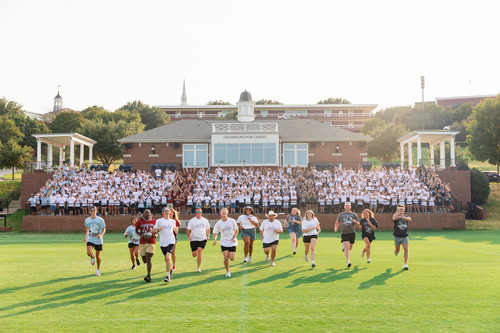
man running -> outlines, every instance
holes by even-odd
[[[396,213],[393,214],[392,220],[394,224],[394,231],[393,233],[395,242],[395,246],[394,255],[398,256],[401,244],[403,246],[404,254],[404,264],[403,269],[408,270],[409,245],[408,234],[407,232],[408,228],[408,222],[411,222],[411,218],[405,214],[405,206],[401,204],[398,204]]]
[[[202,211],[201,207],[197,207],[195,211],[196,216],[189,221],[187,225],[186,231],[190,244],[192,252],[192,256],[197,258],[197,272],[200,273],[201,271],[202,253],[205,247],[210,235],[210,225],[207,219],[202,216]]]
[[[86,218],[84,223],[85,227],[85,235],[83,241],[87,246],[87,255],[92,258],[90,259],[91,265],[94,265],[97,258],[97,265],[96,276],[101,276],[100,268],[101,262],[101,254],[103,247],[103,236],[106,231],[106,227],[105,222],[102,218],[97,216],[97,207],[93,206],[90,211],[92,216]],[[93,248],[96,252],[94,257]]]
[[[160,239],[160,245],[162,252],[165,256],[166,268],[166,276],[163,282],[170,282],[171,263],[171,257],[174,245],[176,241],[175,234],[178,229],[176,225],[176,221],[169,217],[170,212],[170,208],[166,207],[163,210],[162,218],[158,219],[153,229],[153,233],[159,233]]]
[[[351,211],[351,204],[348,200],[344,205],[344,211],[339,214],[336,221],[334,231],[337,232],[340,226],[342,247],[342,251],[345,252],[347,267],[351,267],[350,258],[350,253],[352,249],[353,245],[355,241],[355,229],[356,225],[359,226],[358,218],[357,214]]]
[[[224,265],[226,269],[226,278],[231,276],[229,269],[229,260],[234,261],[235,257],[236,247],[238,244],[237,237],[239,230],[235,220],[228,217],[228,212],[227,208],[222,208],[220,212],[221,218],[215,225],[213,231],[213,245],[215,246],[217,241],[217,237],[219,232],[221,233],[221,238],[220,242],[221,246],[221,250],[224,258]]]
[[[136,233],[140,236],[139,249],[139,254],[142,258],[143,262],[147,264],[147,275],[144,279],[147,283],[151,282],[151,277],[150,277],[152,266],[151,260],[155,252],[156,235],[153,231],[154,225],[155,227],[156,220],[151,218],[151,211],[148,209],[146,209],[143,214],[143,218],[136,222]]]

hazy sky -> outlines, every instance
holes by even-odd
[[[96,104],[111,110],[137,99],[151,105],[179,105],[185,77],[189,105],[205,104],[210,100],[220,99],[235,103],[244,89],[250,91],[254,99],[273,99],[289,104],[306,104],[330,97],[343,97],[356,104],[378,104],[379,108],[412,104],[421,100],[420,75],[426,76],[425,100],[433,100],[439,97],[500,93],[500,0],[484,1],[400,1],[349,0],[339,1],[241,1],[237,0],[161,1],[87,1],[1,0],[0,5],[0,96],[22,103],[27,111],[43,113],[51,110],[58,83],[62,85],[61,92],[65,106],[77,110]]]

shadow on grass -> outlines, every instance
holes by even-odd
[[[329,268],[326,272],[310,276],[300,277],[292,281],[286,288],[292,288],[300,286],[304,284],[313,283],[329,283],[342,280],[351,278],[355,274],[361,271],[366,269],[366,266],[360,269],[358,266],[354,266],[353,269],[348,269],[348,268],[336,270],[338,269]]]
[[[385,272],[378,275],[372,278],[371,279],[361,283],[358,289],[367,289],[371,287],[376,286],[385,285],[387,280],[402,273],[403,271],[401,270],[395,273],[392,273],[392,269],[390,268],[385,270]]]

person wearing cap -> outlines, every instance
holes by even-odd
[[[342,251],[345,252],[347,267],[351,267],[350,258],[350,253],[352,249],[353,245],[355,241],[355,227],[360,225],[357,214],[351,211],[351,203],[347,200],[344,205],[344,210],[346,211],[340,213],[337,218],[334,229],[336,233],[340,228],[342,247]]]
[[[254,215],[254,211],[251,206],[247,206],[244,210],[244,214],[238,217],[237,223],[241,232],[241,237],[244,243],[244,258],[243,262],[251,262],[252,258],[253,248],[253,244],[255,239],[256,233],[256,227],[259,227],[260,222],[258,218]]]
[[[148,283],[152,281],[150,276],[152,267],[152,262],[151,260],[155,252],[156,237],[156,233],[153,232],[153,229],[156,223],[156,219],[152,219],[151,212],[149,209],[145,209],[143,214],[143,218],[136,222],[136,233],[140,236],[139,249],[139,254],[142,258],[143,262],[147,264],[147,276],[143,279]]]
[[[271,211],[266,215],[268,219],[263,221],[260,227],[260,232],[264,251],[266,255],[265,262],[269,262],[269,254],[271,251],[270,266],[275,266],[274,260],[276,255],[278,243],[279,243],[279,236],[283,231],[282,224],[275,218],[279,215],[274,212],[275,211]]]
[[[224,259],[224,264],[226,271],[226,277],[231,277],[231,274],[229,270],[229,260],[234,261],[235,257],[236,250],[236,246],[238,245],[237,237],[239,230],[236,221],[228,216],[228,208],[222,208],[220,212],[221,218],[219,221],[217,221],[213,229],[213,245],[215,246],[217,242],[217,238],[219,231],[221,235],[220,243],[221,245],[221,249]]]
[[[205,247],[210,235],[210,225],[207,219],[202,216],[202,208],[198,206],[195,210],[196,216],[189,221],[187,225],[186,231],[188,238],[190,242],[190,246],[192,251],[192,256],[197,258],[197,272],[200,273],[201,271],[202,253]]]
[[[103,236],[106,231],[106,227],[105,222],[102,218],[97,216],[97,207],[93,206],[90,211],[91,216],[86,218],[84,223],[85,229],[85,235],[82,243],[86,243],[87,249],[87,254],[90,258],[91,265],[94,265],[97,260],[97,265],[96,276],[100,276],[101,254],[103,247]],[[93,248],[96,252],[94,257]]]

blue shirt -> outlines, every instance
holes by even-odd
[[[85,227],[89,229],[88,238],[87,237],[87,242],[93,243],[95,245],[102,245],[103,243],[103,238],[98,238],[97,235],[99,235],[106,226],[104,220],[100,217],[97,216],[94,220],[90,217],[86,218],[85,223],[84,222]]]
[[[129,243],[138,244],[139,244],[140,238],[140,237],[136,232],[136,230],[134,226],[132,225],[128,227],[125,232],[124,235],[128,233],[129,239]]]

